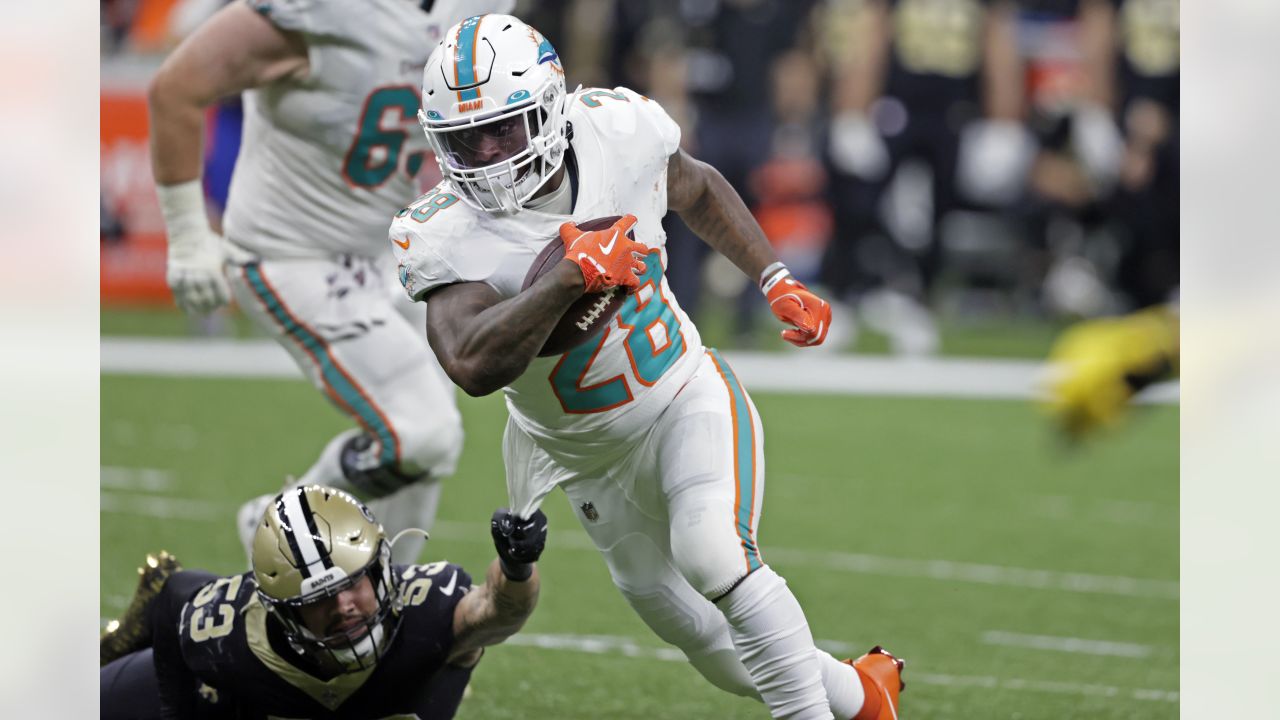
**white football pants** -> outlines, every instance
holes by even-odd
[[[429,473],[426,481],[388,489],[381,499],[365,497],[391,537],[405,527],[430,527],[438,504],[439,480],[453,473],[461,451],[463,434],[453,388],[426,341],[424,303],[410,303],[387,264],[367,258],[343,255],[320,259],[274,259],[227,265],[228,278],[239,306],[289,352],[311,383],[373,440],[365,454],[369,465],[395,470],[399,478]],[[347,489],[339,462],[342,441],[354,433],[348,432],[334,439],[305,478]],[[397,548],[396,557],[415,556],[422,543],[409,536]]]

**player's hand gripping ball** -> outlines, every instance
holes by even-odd
[[[630,292],[639,288],[639,277],[645,270],[643,259],[648,247],[636,241],[632,230],[638,219],[630,214],[618,218],[606,218],[581,224],[565,223],[560,227],[559,233],[565,247],[565,259],[579,266],[584,276],[585,292],[592,293],[599,292],[611,287],[620,287]],[[606,226],[598,227],[606,220],[615,220]]]
[[[612,216],[562,226],[559,237],[552,239],[535,259],[522,285],[522,290],[529,288],[538,278],[549,272],[563,260],[570,259],[566,251],[569,246],[578,247],[579,254],[586,254],[594,245],[596,255],[601,255],[601,243],[616,259],[629,258],[627,267],[620,272],[632,290],[640,284],[637,274],[644,272],[644,264],[631,253],[644,253],[648,250],[643,244],[634,241],[634,216]],[[607,326],[626,300],[628,291],[623,282],[594,291],[587,280],[588,272],[596,272],[594,263],[601,263],[601,257],[574,263],[583,270],[587,290],[563,315],[538,353],[539,357],[559,355],[593,338]],[[615,242],[611,240],[615,226],[618,230]],[[563,239],[570,236],[576,239],[571,243]]]

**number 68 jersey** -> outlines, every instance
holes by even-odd
[[[245,92],[242,142],[231,184],[224,225],[226,236],[238,246],[267,258],[326,257],[339,252],[378,258],[385,254],[383,239],[387,217],[418,191],[413,179],[427,159],[428,144],[415,118],[420,105],[419,88],[424,64],[445,30],[473,13],[510,11],[515,0],[439,0],[429,4],[416,0],[240,0],[277,28],[303,39],[310,67],[303,77],[283,79]]]
[[[562,355],[535,359],[521,376],[504,390],[511,419],[546,448],[562,456],[594,456],[597,449],[638,435],[649,428],[693,374],[704,352],[698,331],[672,294],[665,277],[665,236],[660,223],[667,210],[666,168],[669,159],[679,146],[680,129],[658,104],[626,88],[578,90],[566,100],[571,133],[566,176],[575,196],[570,216],[525,209],[515,214],[491,214],[464,203],[445,182],[397,214],[389,233],[399,265],[400,279],[412,299],[419,300],[435,288],[458,282],[484,282],[506,299],[517,296],[534,258],[552,240],[558,241],[559,225],[630,213],[636,216],[635,239],[648,247],[640,289],[630,296],[602,333]]]

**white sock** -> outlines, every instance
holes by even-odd
[[[443,483],[439,478],[430,477],[410,484],[390,495],[366,503],[373,515],[383,526],[390,541],[402,530],[408,528],[419,528],[430,531],[435,519]],[[427,539],[416,533],[407,533],[393,545],[392,562],[399,564],[413,564],[419,562],[419,557]]]
[[[826,692],[831,710],[837,720],[852,720],[862,708],[864,701],[864,691],[856,670],[851,666],[839,661],[826,652],[820,649],[816,651],[822,669],[822,682]]]
[[[755,571],[716,603],[727,619],[735,647],[772,716],[789,720],[833,720],[822,680],[822,670],[803,611],[783,579],[765,565]]]
[[[315,462],[297,481],[296,486],[315,484],[338,488],[354,494],[359,495],[346,479],[341,466],[341,459],[342,451],[347,442],[361,434],[362,430],[353,428],[340,433],[331,439]]]

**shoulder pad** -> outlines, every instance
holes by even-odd
[[[446,190],[442,184],[421,196],[410,205],[396,213],[389,230],[392,251],[397,261],[399,280],[412,300],[420,300],[424,294],[437,287],[458,282],[483,280],[492,271],[497,259],[492,253],[488,261],[475,239],[480,234],[478,212],[466,204],[455,194]]]
[[[245,0],[253,10],[283,30],[304,33],[322,33],[330,24],[327,20],[335,3],[330,0]]]
[[[590,123],[605,138],[625,138],[628,147],[635,147],[637,143],[644,144],[653,143],[664,157],[668,157],[678,149],[681,135],[680,128],[659,103],[625,87],[616,87],[612,89],[590,88],[580,90],[571,97],[570,120],[580,119]]]

